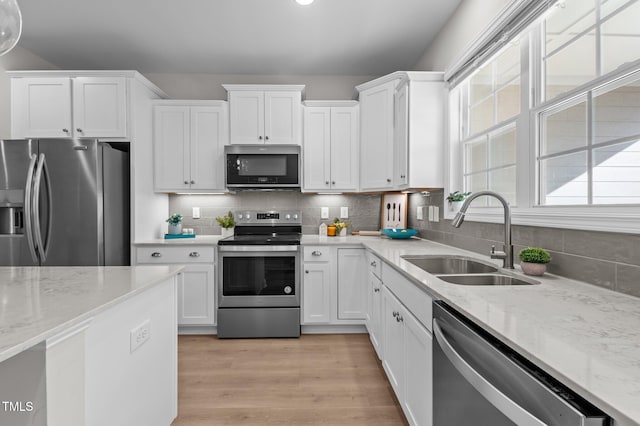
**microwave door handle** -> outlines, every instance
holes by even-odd
[[[453,347],[447,340],[438,323],[437,319],[433,318],[433,333],[442,351],[448,359],[463,377],[489,402],[507,417],[516,424],[520,426],[548,426],[541,421],[512,400],[493,385],[470,365]]]
[[[35,244],[33,232],[33,225],[34,227],[33,218],[34,220],[33,213],[32,196],[34,175],[37,157],[34,153],[30,159],[25,187],[25,197],[24,201],[25,219],[24,219],[27,242],[32,259],[35,263],[38,263],[38,257]]]

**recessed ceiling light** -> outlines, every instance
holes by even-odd
[[[297,3],[301,5],[310,5],[315,0],[296,0]]]

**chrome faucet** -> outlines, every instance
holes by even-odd
[[[493,259],[502,259],[504,268],[514,269],[513,258],[513,248],[511,234],[511,210],[509,204],[505,198],[496,192],[490,191],[481,191],[472,194],[465,200],[459,211],[453,219],[452,224],[455,228],[459,228],[464,221],[467,209],[473,200],[481,196],[491,196],[499,200],[503,206],[504,212],[505,237],[503,251],[496,251],[493,245],[491,249],[490,256]]]

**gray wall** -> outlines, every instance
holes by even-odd
[[[529,246],[542,247],[550,252],[552,259],[547,269],[550,273],[600,286],[616,291],[640,297],[640,235],[525,226],[514,225],[512,229],[512,236],[516,258],[515,263],[519,263],[517,255],[522,249]],[[453,228],[450,220],[444,220],[442,207],[448,208],[442,191],[431,191],[429,198],[417,193],[409,196],[409,227],[420,230],[420,237],[487,255],[492,244],[501,250],[504,240],[504,226],[500,224],[465,221],[459,229]],[[439,222],[418,221],[416,215],[417,206],[437,205],[441,207]]]
[[[472,42],[488,25],[505,6],[509,4],[512,0],[463,0],[447,23],[428,47],[420,60],[414,65],[414,70],[445,71],[451,63],[464,53],[467,48]]]
[[[224,215],[230,210],[284,210],[288,209],[301,210],[303,221],[303,234],[317,234],[319,225],[323,222],[328,224],[333,221],[335,217],[339,217],[340,207],[349,207],[349,218],[344,220],[349,223],[348,232],[355,230],[378,230],[380,226],[381,207],[381,194],[328,195],[306,194],[284,191],[286,192],[241,192],[236,194],[216,195],[169,195],[169,209],[171,214],[179,213],[184,216],[183,227],[193,228],[196,234],[203,235],[219,235],[222,230],[214,218]],[[320,207],[329,207],[329,219],[320,219]],[[192,207],[200,207],[201,219],[192,219]]]

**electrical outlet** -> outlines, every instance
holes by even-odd
[[[340,210],[340,218],[348,219],[346,218],[350,217],[348,215],[348,207],[341,207]]]
[[[150,339],[150,319],[148,319],[135,328],[130,331],[130,352],[132,353],[136,350],[143,344]]]
[[[195,219],[199,219],[200,217],[200,208],[198,207],[193,207],[192,210],[192,218]]]
[[[434,220],[434,206],[430,205],[429,207],[428,205],[428,220],[429,222],[433,222]]]
[[[327,207],[321,207],[321,219],[328,219],[329,217],[329,208]]]
[[[418,206],[416,211],[417,219],[418,220],[424,220],[424,207],[422,206]]]

